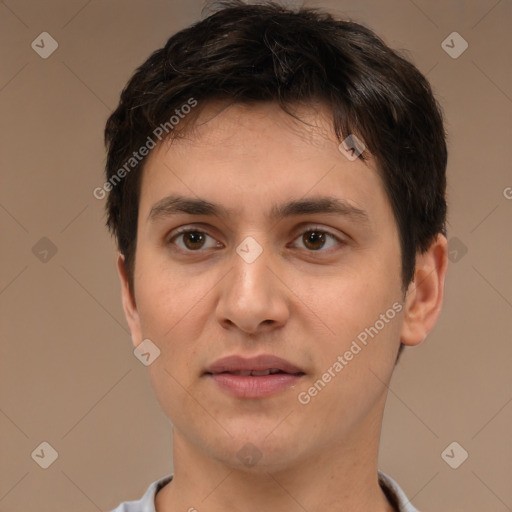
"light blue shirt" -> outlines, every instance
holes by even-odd
[[[150,485],[141,499],[134,501],[124,502],[110,512],[156,512],[155,507],[155,497],[157,492],[168,483],[172,480],[172,474],[164,477],[150,484]],[[396,508],[398,512],[419,512],[411,503],[403,491],[393,479],[380,471],[378,473],[379,483],[389,500]]]

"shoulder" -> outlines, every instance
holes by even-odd
[[[157,492],[168,483],[172,480],[172,474],[163,477],[158,480],[151,483],[142,497],[138,500],[124,502],[110,512],[155,512],[155,497]]]
[[[387,475],[379,470],[378,475],[379,483],[389,500],[397,510],[399,512],[419,512],[413,505],[404,492],[397,483],[397,482]]]

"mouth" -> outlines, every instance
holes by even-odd
[[[230,356],[219,360],[205,370],[205,376],[209,378],[223,391],[238,398],[263,398],[296,386],[305,373],[300,368],[285,360],[272,355],[262,355],[252,358],[244,358],[240,356]]]
[[[207,372],[207,374],[214,375],[223,374],[227,374],[239,376],[246,377],[250,376],[255,377],[265,376],[279,374],[296,375],[303,372],[291,373],[286,372],[279,369],[271,368],[272,369],[258,370],[240,370],[220,372],[213,373]]]

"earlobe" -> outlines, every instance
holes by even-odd
[[[130,288],[130,282],[126,268],[124,255],[119,254],[117,260],[117,269],[121,284],[122,305],[131,334],[132,340],[134,347],[138,346],[142,340],[142,336],[139,316],[135,300]]]
[[[445,236],[439,234],[427,251],[416,256],[416,261],[414,279],[410,284],[406,294],[404,319],[401,336],[401,340],[404,345],[415,346],[423,342],[427,335],[433,328],[439,316],[442,306],[444,294],[444,284],[448,260],[447,255],[447,241]]]

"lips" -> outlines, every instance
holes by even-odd
[[[288,372],[283,372],[282,370],[274,368],[270,368],[272,369],[260,370],[262,371],[253,370],[249,370],[245,371],[245,370],[226,372],[221,372],[224,373],[229,373],[234,375],[243,376],[263,376],[280,373],[286,373]]]
[[[218,360],[207,368],[205,375],[223,391],[237,398],[244,398],[261,399],[296,386],[305,374],[300,368],[285,360],[272,355],[262,355],[252,358],[244,358],[240,356],[230,356]]]
[[[250,358],[246,358],[239,356],[230,356],[219,359],[207,368],[205,373],[212,374],[228,373],[241,376],[263,376],[271,374],[283,373],[290,374],[305,374],[300,368],[285,360],[276,356],[268,354],[264,354]]]

